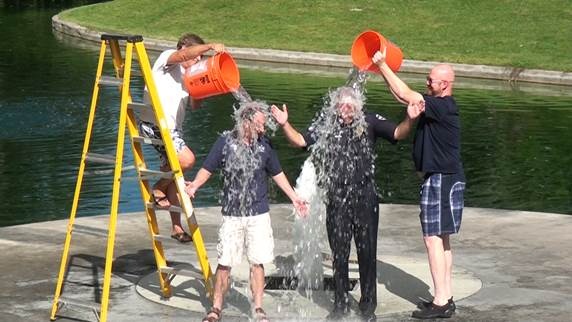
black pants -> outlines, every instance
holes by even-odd
[[[374,312],[377,304],[376,291],[376,274],[377,235],[379,218],[378,211],[378,201],[374,186],[363,190],[358,193],[349,195],[350,198],[329,198],[326,221],[329,244],[333,255],[333,265],[335,289],[334,306],[341,308],[348,304],[349,276],[349,258],[351,246],[352,235],[355,241],[358,259],[361,293],[361,297],[359,305],[361,311],[366,314]]]

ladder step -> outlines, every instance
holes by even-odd
[[[158,139],[149,138],[137,136],[135,136],[131,139],[135,142],[147,144],[157,145],[160,146],[164,146],[164,142],[162,140]]]
[[[147,202],[145,206],[149,209],[160,210],[166,210],[170,212],[174,212],[181,213],[183,212],[183,209],[180,207],[171,205],[168,209],[158,209],[157,205],[155,203],[151,202]]]
[[[93,153],[89,152],[91,153],[87,153],[85,160],[91,162],[105,164],[115,164],[115,156],[113,155],[107,155],[103,154]]]
[[[113,173],[115,169],[101,169],[99,170],[85,171],[84,174],[87,175],[108,175]],[[135,167],[134,165],[128,165],[130,166],[126,166],[122,167],[122,172],[126,172],[136,168]],[[122,177],[122,180],[130,180],[134,179],[136,180],[139,178],[135,177]]]
[[[147,180],[155,178],[159,178],[172,179],[173,177],[173,173],[172,171],[162,172],[164,171],[159,171],[144,169],[140,168],[139,171],[141,179],[142,180]]]
[[[104,229],[87,226],[75,224],[73,226],[73,232],[78,233],[95,236],[102,237],[107,237],[108,235],[108,231]]]
[[[128,104],[128,108],[129,108],[135,111],[150,110],[152,109],[152,106],[148,104],[133,102],[129,103]]]
[[[177,265],[174,267],[165,266],[158,268],[161,273],[169,274],[173,277],[177,275],[182,276],[193,277],[198,279],[202,279],[204,278],[202,274],[190,269],[194,269],[193,265],[187,264],[179,264],[181,265]]]
[[[98,83],[100,84],[98,85],[111,86],[121,86],[123,82],[122,79],[116,78],[117,77],[105,76],[101,76]]]
[[[58,303],[59,307],[58,310],[66,306],[73,306],[85,309],[91,310],[94,314],[97,321],[100,321],[100,311],[99,307],[97,307],[90,303],[68,298],[61,297],[58,299]]]
[[[193,243],[182,243],[176,240],[170,236],[164,235],[153,235],[153,239],[157,241],[159,241],[163,244],[166,244],[172,246],[181,246],[190,245]]]
[[[58,302],[62,303],[64,305],[70,305],[84,308],[91,309],[95,311],[99,311],[99,309],[93,304],[86,302],[74,299],[67,298],[63,297],[60,297]]]

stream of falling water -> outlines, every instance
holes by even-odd
[[[346,164],[340,164],[331,159],[344,154],[353,153],[345,146],[334,144],[339,135],[342,127],[353,131],[355,136],[363,137],[363,134],[367,127],[362,108],[365,102],[364,91],[366,80],[366,74],[355,69],[352,69],[344,86],[330,91],[326,95],[322,109],[318,112],[309,128],[318,136],[315,144],[310,147],[311,154],[304,163],[300,174],[296,181],[296,190],[298,194],[309,202],[310,213],[307,219],[296,218],[294,225],[294,273],[298,283],[298,288],[304,290],[311,296],[312,290],[321,290],[323,286],[323,257],[322,252],[329,249],[326,234],[326,205],[328,189],[339,189],[336,180],[340,171],[347,171],[351,173],[353,166],[350,162]],[[351,96],[356,99],[355,103],[356,107],[353,112],[353,122],[349,124],[342,124],[338,107],[343,91],[352,91]],[[347,168],[340,170],[339,165]],[[348,190],[346,195],[353,192]]]

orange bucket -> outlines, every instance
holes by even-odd
[[[372,62],[372,58],[377,51],[383,51],[384,47],[387,47],[386,56],[386,64],[395,72],[397,72],[402,64],[403,56],[401,49],[385,38],[382,35],[375,31],[367,30],[356,37],[351,48],[351,56],[353,64],[363,71],[364,70],[372,72],[379,72],[379,67]]]
[[[202,60],[188,68],[183,77],[183,81],[186,89],[194,99],[200,99],[231,92],[237,90],[240,86],[240,79],[238,67],[231,55],[225,52],[221,52],[204,60]]]

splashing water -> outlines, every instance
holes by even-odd
[[[367,157],[373,154],[366,135],[367,125],[363,108],[365,97],[360,93],[355,91],[349,87],[341,87],[330,92],[325,101],[324,106],[310,127],[316,141],[310,148],[312,161],[316,168],[318,185],[327,191],[328,197],[350,196],[351,191],[341,194],[340,189],[345,189],[349,183],[354,181],[353,175],[366,163],[359,157]],[[342,121],[343,115],[339,106],[349,101],[354,106],[350,113],[352,118],[350,123]]]
[[[307,290],[321,289],[323,278],[322,255],[322,249],[326,247],[325,230],[325,209],[323,200],[325,192],[316,185],[316,172],[313,164],[308,158],[304,163],[302,170],[296,182],[296,191],[298,195],[309,203],[310,215],[304,219],[297,217],[294,224],[294,232],[295,240],[299,241],[294,248],[294,257],[295,263],[294,272],[298,282],[298,287]]]
[[[224,191],[230,195],[230,200],[236,200],[237,204],[231,206],[238,208],[240,216],[251,216],[253,210],[255,178],[256,169],[260,167],[260,155],[264,147],[258,140],[264,135],[266,127],[261,130],[255,123],[254,118],[256,113],[260,112],[265,115],[269,114],[269,105],[261,101],[239,102],[232,116],[235,123],[233,130],[223,132],[226,142],[223,153],[226,157],[223,170],[225,179],[224,184]]]
[[[366,134],[367,126],[363,109],[365,98],[363,94],[366,74],[353,69],[349,75],[345,86],[330,91],[324,100],[323,106],[314,119],[309,129],[316,141],[310,148],[311,155],[305,162],[301,173],[296,182],[296,192],[310,203],[310,214],[307,220],[295,220],[294,235],[294,257],[297,262],[295,270],[299,288],[304,288],[310,295],[312,289],[322,289],[323,280],[322,249],[325,249],[326,207],[328,203],[354,203],[356,198],[352,196],[355,182],[374,181],[374,162],[375,156]],[[351,121],[343,122],[340,105],[350,103],[353,107]],[[350,238],[342,235],[337,238]],[[338,230],[333,234],[340,234]]]
[[[234,91],[232,91],[232,93],[235,98],[238,102],[243,103],[251,102],[252,100],[251,96],[248,93],[242,86],[240,86]]]
[[[362,94],[362,96],[365,92],[365,86],[367,79],[367,74],[365,71],[361,71],[355,67],[350,70],[348,77],[346,81],[345,86],[351,88],[358,93]]]
[[[258,100],[254,101],[245,89],[240,85],[239,88],[232,92],[232,93],[235,98],[239,103],[238,109],[235,106],[235,112],[248,103],[252,102],[256,102],[260,104],[261,112],[266,116],[266,122],[265,126],[270,132],[270,136],[274,136],[278,128],[278,124],[272,116],[271,113],[270,106],[264,102]],[[233,118],[237,121],[236,115]]]
[[[223,151],[226,157],[223,170],[225,176],[224,187],[224,191],[230,195],[230,200],[237,200],[237,204],[233,205],[238,210],[240,215],[244,216],[248,216],[252,215],[252,206],[254,199],[255,170],[260,167],[260,155],[264,147],[259,140],[269,132],[274,135],[278,127],[277,123],[271,115],[270,106],[265,102],[258,100],[252,100],[250,96],[242,86],[237,91],[233,93],[239,101],[234,107],[234,111],[232,116],[235,125],[232,130],[222,133],[226,141],[225,147]],[[264,122],[263,129],[254,121],[254,117],[257,112],[262,113],[264,117]]]

